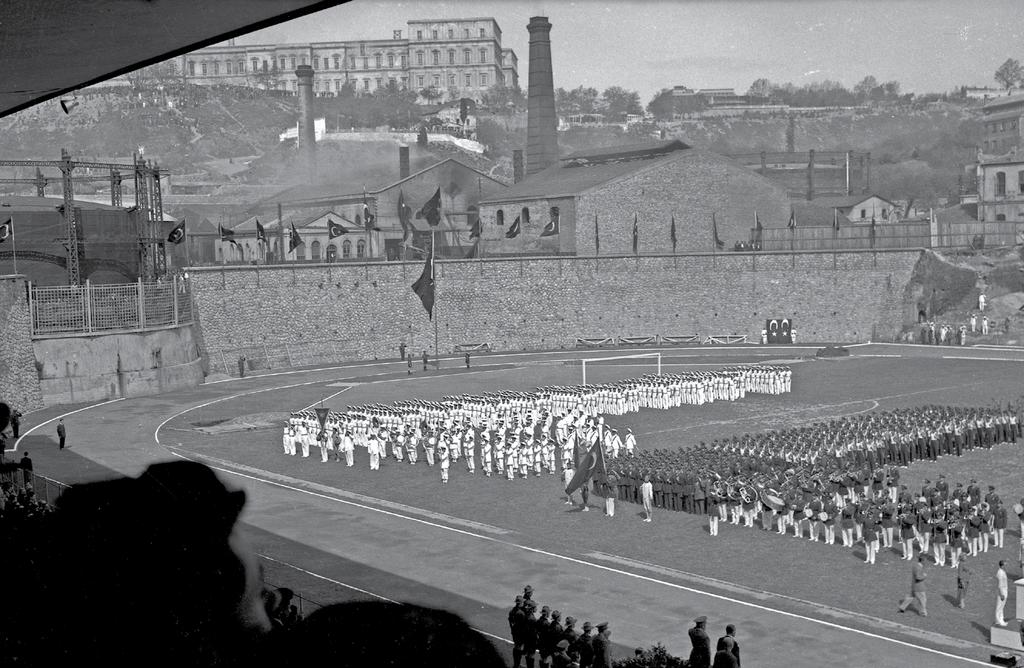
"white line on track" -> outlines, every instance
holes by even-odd
[[[325,379],[272,387],[252,390],[223,397],[191,407],[174,414],[167,418],[156,427],[154,431],[154,439],[158,445],[160,445],[159,434],[160,429],[168,422],[186,413],[215,404],[249,395],[277,390],[323,383],[336,382],[342,379]]]
[[[352,389],[353,385],[349,385],[341,390],[325,397],[318,401],[317,401],[299,410],[307,410],[315,406],[319,403],[321,404],[325,401],[329,400],[341,394],[350,389]]]
[[[16,452],[20,441],[36,430],[55,421],[80,412],[124,400],[124,398],[118,398],[83,407],[54,417],[39,424],[35,425],[28,430],[21,434],[14,444],[13,448],[6,449],[5,452]]]
[[[989,663],[851,627],[730,597],[651,577],[574,557],[491,537],[382,509],[254,476],[219,467],[211,466],[214,470],[269,485],[347,505],[474,538],[484,541],[496,543],[554,559],[592,568],[709,598],[795,619],[805,622],[859,635],[964,662],[988,667]]]
[[[942,359],[966,360],[985,361],[993,361],[1016,362],[1024,362],[1024,359],[1014,358],[988,357],[966,356],[943,356]]]
[[[385,597],[381,595],[340,581],[308,570],[287,562],[262,554],[257,554],[257,556],[268,561],[299,571],[314,578],[322,580],[384,601],[401,605],[402,603]],[[503,637],[489,633],[473,627],[470,627],[475,631],[489,637],[511,645],[512,641]]]

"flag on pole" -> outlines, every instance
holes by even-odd
[[[791,208],[791,215],[790,215],[787,227],[791,230],[796,230],[796,224],[795,211]]]
[[[763,238],[763,227],[755,209],[754,215],[755,219],[755,243],[759,247],[762,242]]]
[[[725,244],[719,237],[717,226],[717,222],[716,217],[713,211],[713,240],[714,244],[717,249],[724,249]]]
[[[435,298],[435,285],[433,267],[433,246],[432,244],[430,250],[426,258],[424,268],[420,276],[412,285],[412,289],[419,298],[428,314],[428,319],[432,319],[432,314]]]
[[[314,409],[322,432],[325,429],[326,421],[329,412],[329,408],[319,407]]]
[[[0,225],[0,243],[2,243],[12,236],[13,232],[13,218],[10,217]]]
[[[592,446],[588,452],[581,460],[575,474],[565,489],[566,495],[571,495],[594,477],[603,478],[606,474],[606,467],[602,439],[599,438]]]
[[[553,213],[549,222],[543,229],[540,235],[542,237],[554,236],[559,234],[559,214]]]
[[[834,208],[833,227],[834,232],[838,232],[840,225],[838,213],[838,208]]]
[[[291,229],[289,239],[289,252],[293,252],[296,248],[304,243],[295,228],[294,223],[291,223]]]
[[[876,237],[876,220],[873,214],[871,221],[870,232],[870,247],[873,248],[875,247]]]
[[[403,242],[407,242],[412,237],[412,226],[410,220],[412,213],[411,209],[406,203],[404,197],[404,192],[400,189],[398,201],[398,212],[399,220],[403,233]]]
[[[439,225],[441,214],[441,193],[439,187],[435,193],[423,206],[415,215],[415,219],[426,219],[430,226],[435,227]]]
[[[362,209],[363,219],[367,231],[375,230],[375,217],[370,208],[367,201],[365,188],[364,187]]]
[[[342,224],[328,218],[328,230],[329,240],[339,237],[348,233]]]
[[[220,236],[220,241],[231,243],[237,247],[238,245],[234,237],[234,233],[232,230],[223,228],[222,224],[218,224]]]
[[[676,251],[677,243],[677,237],[676,226],[673,213],[671,218],[670,231],[670,238],[672,246],[673,253],[677,252]]]
[[[634,220],[632,232],[632,248],[634,255],[638,255],[638,222],[637,215],[635,212],[634,216]]]
[[[256,229],[256,236],[257,242],[262,242],[266,243],[267,239],[265,229],[263,225],[259,222],[258,217],[255,221]]]
[[[517,216],[514,221],[505,235],[505,238],[512,239],[516,237],[520,234],[521,228],[521,221],[520,216]]]
[[[471,227],[469,237],[471,239],[480,239],[482,232],[482,221],[478,218]]]
[[[184,219],[172,229],[167,238],[167,243],[180,244],[185,238],[185,221]],[[4,238],[0,238],[1,242]]]
[[[598,217],[596,212],[594,217],[595,223],[595,255],[599,255],[600,251],[600,245],[599,230]]]
[[[476,259],[479,255],[479,250],[480,242],[479,237],[477,240],[470,248],[465,254],[464,259]]]

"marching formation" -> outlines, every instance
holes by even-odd
[[[610,463],[606,478],[596,484],[623,501],[644,503],[644,483],[650,485],[650,506],[709,515],[710,535],[718,535],[719,523],[765,528],[834,545],[838,526],[843,547],[865,544],[865,563],[874,563],[879,549],[900,547],[904,559],[913,559],[915,542],[922,553],[932,553],[937,564],[956,568],[962,555],[984,553],[992,546],[1002,548],[1009,510],[992,485],[984,495],[977,481],[950,483],[940,476],[935,484],[927,480],[919,494],[900,484],[900,468],[916,460],[961,455],[967,451],[1006,443],[1015,444],[1022,434],[1019,414],[1013,410],[927,406],[840,419],[791,430],[744,436],[687,449],[642,451]],[[1024,521],[1024,500],[1011,508]]]
[[[518,476],[564,473],[573,468],[576,448],[589,448],[599,440],[613,459],[621,452],[632,453],[637,442],[629,429],[624,436],[606,424],[602,414],[620,415],[646,408],[667,409],[684,405],[702,405],[715,401],[737,401],[749,393],[781,394],[790,391],[792,374],[788,366],[732,366],[715,371],[645,376],[606,384],[546,387],[530,392],[503,392],[444,398],[438,402],[411,400],[385,405],[353,406],[343,413],[321,410],[323,422],[314,409],[293,414],[283,432],[283,453],[309,457],[312,446],[319,448],[321,461],[327,463],[333,450],[336,460],[353,467],[355,447],[366,448],[371,471],[390,455],[397,462],[419,463],[422,455],[428,466],[439,465],[443,484],[448,482],[450,467],[462,458],[469,473],[475,473],[478,462],[485,477],[495,474],[511,480]]]

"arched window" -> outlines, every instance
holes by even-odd
[[[464,49],[463,53],[464,57],[464,64],[471,64],[471,53],[470,49]]]
[[[387,57],[387,61],[389,69],[394,67],[394,55],[392,54],[388,54]]]
[[[241,74],[245,73],[245,67],[244,60],[239,60],[236,64],[236,73]]]
[[[361,258],[365,257],[366,245],[365,240],[358,240],[356,248],[356,257]]]
[[[320,69],[320,60],[319,56],[314,55],[312,58],[312,65],[313,69]]]
[[[315,261],[320,260],[321,245],[319,241],[313,241],[311,245],[311,259]]]
[[[258,71],[259,63],[258,59],[256,58],[252,58],[251,61],[251,71],[255,73],[256,72]]]
[[[496,213],[496,222],[498,226],[504,226],[504,211],[500,208]]]
[[[530,221],[530,215],[528,207],[523,207],[521,211],[521,225],[525,226],[529,225]]]
[[[1006,174],[1003,172],[996,172],[996,190],[995,194],[998,196],[1005,195],[1006,193]]]
[[[215,75],[219,75],[219,61],[213,61],[213,74]]]
[[[332,243],[328,245],[326,255],[326,260],[329,262],[334,262],[337,257],[337,248],[335,244]]]
[[[480,62],[482,63],[486,63],[487,61],[487,49],[480,49]]]
[[[191,76],[195,76],[195,62],[193,61],[189,61],[188,65],[189,75]]]
[[[433,64],[435,65],[439,65],[440,63],[440,51],[436,50],[432,51],[433,60]]]
[[[448,64],[455,64],[455,58],[456,54],[454,49],[450,49],[449,51],[448,49]]]
[[[345,240],[342,244],[342,258],[347,259],[351,257],[351,240]]]
[[[424,52],[418,51],[416,54],[417,65],[421,66],[424,65]],[[194,64],[190,63],[190,65],[193,65],[192,69],[194,69]],[[194,71],[192,73],[194,74]]]
[[[203,75],[207,75],[208,73],[208,66],[206,62],[201,63],[201,70]]]
[[[225,63],[226,67],[225,67],[227,76],[232,74],[232,65],[233,65],[231,61],[226,61]]]

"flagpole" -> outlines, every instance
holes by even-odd
[[[436,259],[435,246],[435,230],[431,227],[431,246],[430,250],[431,260],[431,276],[434,294],[434,309],[436,312],[437,298],[436,273],[435,266]],[[433,321],[434,329],[434,340],[435,362],[436,368],[440,370],[439,355],[438,319],[436,313],[434,313]]]
[[[10,234],[12,241],[13,269],[14,273],[17,274],[18,272],[17,267],[16,244],[16,239],[14,221],[14,216],[12,215],[10,223],[11,226],[10,230]]]

